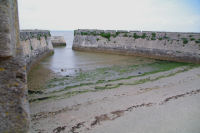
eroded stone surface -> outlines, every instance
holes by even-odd
[[[5,132],[28,132],[29,124],[29,107],[27,99],[26,72],[26,64],[23,56],[22,47],[19,40],[19,23],[18,19],[17,0],[1,0],[0,3],[0,132],[4,133]]]
[[[51,39],[53,46],[66,46],[66,44],[65,40],[63,36],[52,36]]]
[[[30,70],[30,67],[36,62],[48,54],[53,53],[53,47],[51,41],[51,36],[50,31],[44,30],[24,30],[20,31],[20,42],[22,46],[23,50],[23,52],[22,52],[25,58],[27,66],[27,70]]]

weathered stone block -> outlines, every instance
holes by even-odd
[[[66,46],[66,44],[65,40],[63,36],[52,36],[51,39],[53,46]]]
[[[18,17],[17,0],[0,0],[0,133],[27,133],[29,128],[29,108],[27,99],[26,70],[26,66],[22,51],[22,48],[20,44],[19,37],[19,24]]]
[[[13,55],[13,49],[12,51],[10,43],[11,41],[11,33],[9,31],[11,30],[10,21],[12,21],[12,16],[10,15],[11,11],[11,8],[10,1],[6,0],[2,1],[0,1],[1,2],[0,5],[0,57],[9,57]]]

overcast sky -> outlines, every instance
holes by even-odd
[[[59,30],[89,29],[107,29],[130,30],[150,30],[159,31],[200,32],[200,0],[18,0],[19,7],[20,29],[36,29]]]

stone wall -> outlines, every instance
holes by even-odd
[[[65,41],[64,36],[53,36],[51,37],[52,45],[55,46],[66,46],[66,42]]]
[[[24,133],[28,132],[29,126],[29,107],[27,99],[26,70],[26,64],[23,56],[22,47],[20,43],[19,34],[19,24],[18,17],[17,0],[0,0],[0,132],[3,133]]]
[[[76,30],[74,33],[75,35],[73,43],[73,50],[82,50],[91,51],[104,52],[122,54],[141,56],[149,57],[159,59],[170,60],[174,61],[187,62],[200,63],[200,33],[190,33],[168,32],[163,32],[141,31],[125,31],[105,30],[107,31],[101,30],[84,30]]]
[[[27,66],[27,70],[29,70],[32,65],[39,60],[48,54],[54,53],[53,52],[53,47],[51,42],[51,38],[50,31],[40,30],[24,30],[20,31],[20,42],[22,46],[23,50],[23,52],[26,62]]]

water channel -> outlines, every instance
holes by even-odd
[[[90,52],[84,52],[76,51],[72,50],[72,47],[74,35],[73,31],[52,31],[51,34],[53,36],[64,36],[67,43],[67,47],[54,47],[54,54],[48,57],[43,60],[32,69],[28,77],[28,83],[29,89],[34,90],[52,88],[43,85],[48,81],[60,77],[68,77],[66,81],[58,84],[62,85],[73,85],[88,82],[94,81],[96,82],[100,80],[111,80],[129,76],[137,75],[154,70],[155,68],[150,65],[144,65],[142,64],[146,64],[155,62],[155,60],[146,58],[130,56],[117,55],[113,54],[98,53]],[[80,72],[82,77],[81,81],[76,79],[77,75],[80,77]],[[135,68],[138,65],[142,65],[144,66]],[[85,77],[83,77],[83,73],[87,73]],[[56,89],[58,88],[53,88]]]

